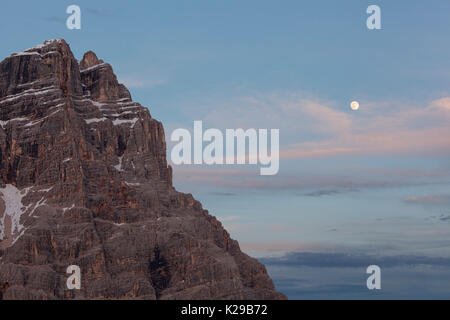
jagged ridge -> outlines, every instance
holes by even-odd
[[[172,185],[172,169],[167,165],[164,132],[161,123],[153,119],[148,110],[132,100],[129,91],[118,82],[110,65],[98,59],[94,52],[87,52],[79,64],[64,40],[56,39],[10,56],[0,63],[0,237],[0,299],[117,299],[126,298],[151,299],[283,299],[283,295],[276,292],[264,266],[241,252],[238,245],[215,219],[191,195],[177,192]],[[82,271],[82,290],[69,291],[66,287],[66,267],[73,264],[80,266]]]

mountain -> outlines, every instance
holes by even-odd
[[[56,39],[9,56],[0,65],[0,299],[285,299],[284,295],[277,293],[263,265],[241,252],[239,245],[207,210],[189,194],[177,192],[172,184],[172,168],[167,164],[165,138],[162,124],[151,117],[148,109],[133,101],[127,88],[118,82],[110,65],[98,59],[95,53],[88,51],[79,64],[63,39]],[[66,270],[72,264],[81,268],[81,290],[68,290]]]

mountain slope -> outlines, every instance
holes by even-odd
[[[133,101],[127,89],[118,82],[110,65],[98,59],[93,52],[87,52],[79,64],[64,39],[48,40],[42,45],[12,55],[0,63],[0,299],[256,299],[285,299],[283,295],[276,292],[264,266],[241,252],[238,245],[215,219],[191,195],[177,192],[172,185],[172,169],[167,165],[165,139],[162,124],[151,117],[148,109]],[[66,267],[78,264],[82,273],[82,290],[66,290]]]

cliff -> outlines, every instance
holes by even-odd
[[[172,171],[166,160],[166,147],[163,125],[151,117],[148,109],[133,101],[127,88],[118,82],[110,65],[98,59],[94,52],[88,51],[79,64],[64,40],[57,39],[12,55],[0,63],[0,299],[285,299],[283,295],[276,292],[264,266],[243,253],[218,220],[209,214],[191,195],[177,192],[172,185]],[[68,290],[66,286],[66,267],[78,264],[82,273],[81,290]]]

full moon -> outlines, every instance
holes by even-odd
[[[351,109],[355,111],[359,109],[359,102],[355,101],[352,101],[350,105]]]

